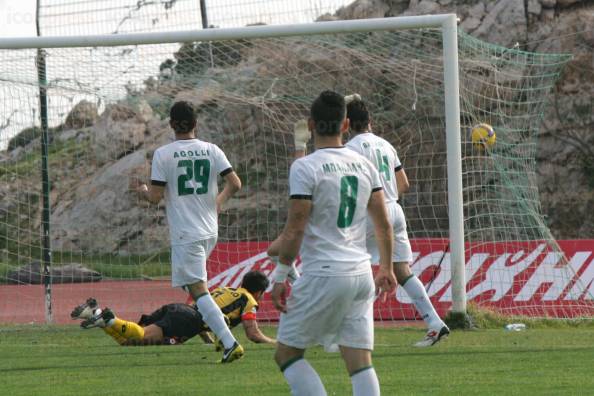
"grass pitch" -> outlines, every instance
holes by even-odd
[[[246,349],[246,358],[228,365],[215,364],[220,355],[196,339],[182,346],[120,347],[99,329],[84,331],[74,326],[2,326],[0,330],[0,394],[5,395],[227,395],[288,395],[288,387],[273,361],[273,347],[253,344],[246,341],[239,327],[235,332]],[[523,332],[508,332],[496,329],[453,333],[448,340],[428,349],[419,349],[409,346],[424,335],[421,329],[379,327],[376,331],[376,349],[374,353],[374,364],[379,376],[383,395],[502,395],[568,395],[589,394],[594,388],[594,327],[529,329]],[[329,395],[350,395],[350,381],[338,354],[329,354],[317,347],[307,352],[306,357],[321,375]],[[266,334],[273,335],[275,327],[263,327]]]

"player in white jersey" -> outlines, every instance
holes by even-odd
[[[175,133],[175,141],[157,149],[153,156],[150,187],[143,183],[137,188],[145,199],[157,205],[165,195],[166,211],[171,240],[172,280],[173,287],[182,287],[188,290],[195,300],[197,308],[208,326],[222,342],[225,348],[221,362],[226,363],[241,358],[243,354],[243,349],[234,338],[225,322],[222,312],[210,295],[207,285],[206,262],[216,243],[218,232],[218,220],[217,215],[223,204],[241,188],[241,182],[221,149],[214,144],[197,139],[195,135],[196,117],[192,104],[181,101],[175,103],[170,110],[170,125]],[[217,180],[218,174],[225,179],[225,186],[222,192],[218,193]]]
[[[428,296],[422,283],[411,271],[412,251],[407,232],[404,213],[398,201],[400,194],[408,190],[409,184],[407,177],[395,149],[389,142],[373,133],[370,127],[370,114],[365,104],[358,96],[353,98],[350,94],[347,98],[347,117],[349,118],[351,132],[355,134],[345,146],[362,155],[372,162],[379,172],[383,188],[390,221],[393,227],[394,237],[394,251],[393,260],[396,277],[399,283],[408,294],[423,319],[427,323],[428,330],[425,337],[414,345],[420,347],[432,346],[449,334],[449,329],[436,312]],[[367,248],[372,256],[372,262],[376,263],[379,259],[377,245],[373,233],[373,225],[368,221],[367,236]]]
[[[352,382],[354,396],[379,396],[379,384],[371,359],[373,344],[373,303],[376,285],[381,291],[392,291],[396,283],[391,261],[392,247],[392,232],[388,220],[379,176],[373,165],[362,156],[342,146],[342,135],[348,128],[345,103],[342,95],[326,90],[312,104],[308,126],[313,131],[316,152],[295,161],[291,167],[289,179],[290,197],[287,223],[280,237],[280,263],[276,269],[272,297],[275,307],[281,311],[275,358],[294,395],[318,396],[326,393],[320,377],[303,357],[306,348],[318,344],[339,346]],[[374,221],[380,255],[380,266],[374,282],[371,270],[370,257],[366,250],[366,223],[368,211]],[[293,285],[291,294],[286,301],[286,281],[293,261],[299,252],[302,259],[302,275]]]

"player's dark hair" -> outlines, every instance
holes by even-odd
[[[312,105],[310,111],[310,116],[314,123],[317,134],[324,136],[334,136],[339,135],[341,131],[341,127],[346,115],[346,108],[343,96],[333,91],[323,91],[315,100]]]
[[[366,130],[368,126],[370,121],[370,117],[369,112],[366,105],[364,101],[355,99],[347,105],[347,117],[350,122],[350,127],[352,131],[357,132],[361,132]]]
[[[174,103],[170,110],[170,125],[176,134],[183,134],[191,132],[195,128],[196,124],[196,115],[192,104],[186,101],[179,101]]]
[[[267,289],[269,285],[269,281],[267,276],[263,273],[259,271],[254,270],[249,272],[244,275],[241,286],[251,293],[254,293],[262,291],[263,292]]]

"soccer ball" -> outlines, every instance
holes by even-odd
[[[479,124],[474,126],[471,131],[471,139],[473,144],[477,149],[481,150],[485,149],[489,149],[495,144],[496,140],[496,135],[492,127],[488,124],[484,123]]]

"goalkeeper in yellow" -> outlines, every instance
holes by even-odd
[[[148,345],[177,344],[182,343],[199,334],[205,341],[210,341],[209,329],[195,306],[182,303],[166,304],[149,315],[142,315],[137,323],[118,318],[109,308],[100,309],[95,299],[89,298],[87,302],[74,308],[71,314],[72,319],[84,319],[80,326],[85,329],[100,327],[117,342],[121,345]],[[242,322],[247,338],[256,343],[266,343],[275,344],[275,340],[264,335],[257,326],[256,315],[259,301],[269,285],[268,277],[260,271],[250,271],[244,276],[240,289],[221,287],[212,290],[210,294],[224,315],[228,325],[232,328]],[[221,347],[217,343],[217,350]]]

